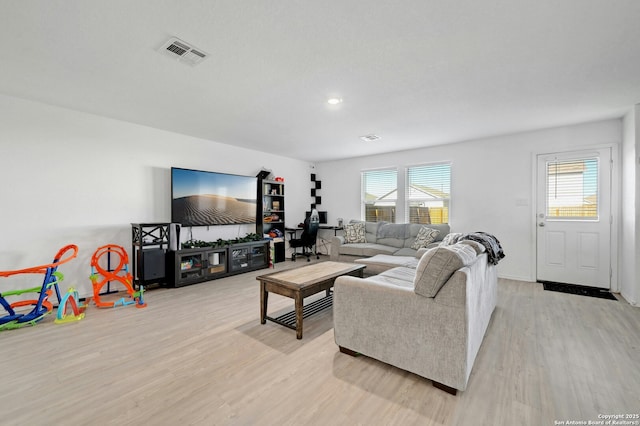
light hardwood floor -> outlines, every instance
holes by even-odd
[[[543,291],[539,284],[500,279],[498,303],[466,389],[455,397],[433,387],[430,381],[362,356],[353,357],[340,353],[333,340],[331,309],[304,320],[304,339],[297,340],[294,331],[270,322],[259,324],[259,284],[255,277],[270,271],[264,270],[178,289],[156,289],[146,292],[147,308],[88,309],[86,318],[78,323],[55,325],[51,315],[36,327],[0,332],[0,425],[126,425],[312,425],[554,425],[554,421],[597,420],[599,414],[640,413],[640,310],[621,302]],[[290,310],[293,300],[275,295],[269,297],[269,313]],[[276,270],[308,264],[300,261],[280,264]]]

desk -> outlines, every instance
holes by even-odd
[[[334,236],[337,236],[337,232],[343,230],[344,228],[339,226],[323,225],[322,224],[318,226],[320,230],[333,230],[334,232]],[[302,231],[304,227],[298,226],[294,228],[289,227],[285,227],[285,231],[289,233],[291,238],[295,237],[295,233],[298,231]]]
[[[319,229],[328,230],[333,230],[334,232],[334,236],[337,236],[337,232],[342,230],[345,229],[341,226],[333,226],[325,225],[321,225],[320,224]]]
[[[285,230],[289,235],[289,240],[297,238],[297,232],[303,231],[303,227],[299,226],[294,228],[285,226]],[[337,236],[337,232],[344,229],[343,227],[326,225],[326,224],[319,225],[319,230],[334,230],[334,236]],[[328,250],[324,239],[321,239],[322,245],[323,246],[328,255]],[[317,243],[317,239],[316,238],[316,244],[314,244],[315,248],[315,254],[319,255]]]

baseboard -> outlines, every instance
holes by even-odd
[[[499,278],[507,279],[511,280],[529,282],[536,282],[536,279],[532,277],[523,276],[499,274],[498,277]]]
[[[630,305],[637,308],[640,307],[638,304],[636,300],[632,300],[632,298],[623,291],[622,291],[619,293],[624,300]]]

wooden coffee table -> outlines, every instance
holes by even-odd
[[[267,274],[256,277],[260,282],[260,306],[261,324],[265,324],[267,319],[289,328],[296,330],[297,339],[301,339],[303,334],[303,318],[311,315],[332,305],[332,296],[331,289],[337,277],[347,275],[362,277],[365,265],[327,261],[289,270]],[[275,318],[267,316],[268,295],[269,291],[295,300],[295,310]],[[304,298],[321,292],[326,290],[327,296],[306,306],[302,305]]]

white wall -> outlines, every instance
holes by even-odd
[[[97,248],[106,244],[118,244],[131,251],[131,222],[170,222],[170,170],[171,166],[255,176],[263,166],[286,179],[286,216],[302,219],[309,206],[309,182],[310,164],[281,156],[249,150],[65,109],[0,95],[0,270],[10,270],[49,263],[59,248],[68,244],[77,244],[80,250],[78,258],[60,268],[66,278],[62,291],[72,284],[84,295],[91,295],[90,272],[90,258]],[[193,238],[206,240],[243,236],[249,232],[255,232],[255,226],[222,226],[193,228]],[[40,278],[19,276],[12,278],[0,278],[0,291],[38,285]],[[188,237],[188,232],[183,232],[182,241]]]
[[[333,218],[341,216],[346,220],[360,217],[360,170],[438,162],[452,162],[452,193],[450,223],[453,232],[485,231],[494,234],[500,241],[507,256],[498,266],[500,276],[527,281],[535,280],[535,268],[534,261],[535,247],[533,165],[536,154],[583,148],[589,146],[607,144],[620,144],[622,136],[621,119],[609,120],[519,134],[489,138],[462,143],[352,159],[319,163],[316,167],[323,182],[323,209],[327,209]]]
[[[63,287],[74,284],[84,296],[91,293],[89,259],[97,247],[111,243],[122,245],[130,251],[130,222],[162,222],[170,220],[170,170],[172,166],[250,175],[255,175],[263,166],[286,178],[288,226],[300,222],[309,206],[309,173],[314,171],[322,182],[322,210],[328,210],[331,224],[341,217],[347,220],[360,217],[360,170],[434,162],[451,161],[453,165],[451,224],[454,231],[484,230],[495,234],[504,246],[507,256],[499,265],[500,276],[526,280],[535,279],[532,165],[536,154],[604,144],[619,144],[623,137],[622,120],[611,120],[382,155],[320,163],[312,170],[310,164],[281,156],[248,150],[97,116],[0,95],[0,270],[10,270],[49,262],[60,246],[73,243],[80,247],[79,257],[61,269],[67,278]],[[624,119],[623,170],[623,197],[621,255],[621,291],[626,300],[637,301],[640,293],[636,264],[640,261],[640,238],[636,234],[640,198],[637,193],[640,181],[636,160],[640,151],[640,112],[638,107]],[[253,231],[253,227],[227,226],[194,229],[193,237],[205,240],[240,236]],[[34,277],[0,278],[0,291],[34,285]],[[182,240],[189,236],[183,231]]]
[[[640,264],[640,237],[637,232],[640,215],[640,197],[637,193],[640,189],[640,174],[638,170],[640,147],[640,105],[636,105],[624,118],[622,153],[622,197],[621,222],[622,226],[620,260],[621,294],[632,304],[637,306],[640,293],[640,280],[638,274],[638,264]]]

